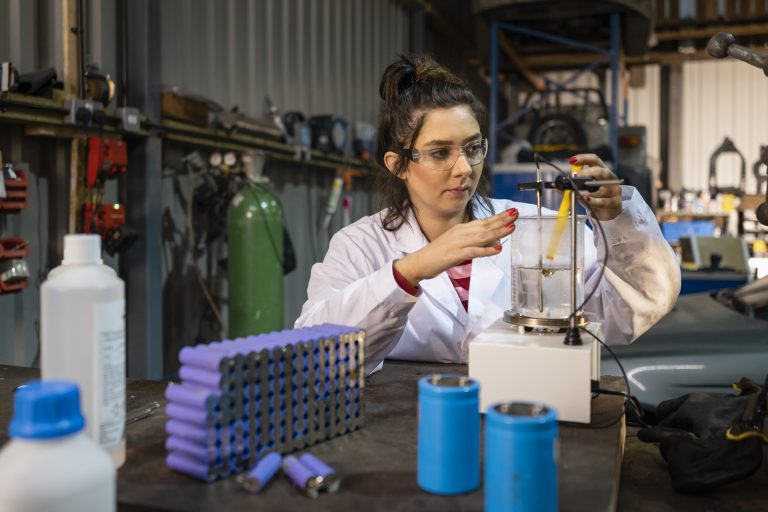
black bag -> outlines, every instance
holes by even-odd
[[[767,438],[762,430],[766,404],[765,385],[762,389],[751,381],[742,378],[740,395],[712,394],[690,394],[661,403],[657,410],[658,426],[639,430],[638,437],[641,441],[660,443],[660,453],[667,463],[674,489],[679,492],[693,493],[747,478],[761,466],[763,458],[762,444]]]

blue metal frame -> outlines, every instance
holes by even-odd
[[[565,90],[568,84],[572,83],[584,74],[609,60],[611,69],[611,102],[609,108],[609,134],[612,159],[615,166],[618,150],[618,117],[619,53],[620,15],[615,13],[610,16],[611,33],[609,50],[567,38],[511,24],[494,21],[491,24],[491,42],[490,46],[491,56],[490,68],[491,75],[490,96],[490,129],[489,138],[491,163],[498,163],[498,138],[501,129],[516,122],[533,108],[535,104],[528,105],[503,121],[498,120],[499,111],[498,100],[499,87],[498,83],[499,67],[499,29],[531,36],[573,47],[587,50],[599,54],[597,59],[578,70],[562,83],[547,81],[555,87],[542,94],[541,100],[545,100],[549,95]]]

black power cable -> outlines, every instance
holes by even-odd
[[[595,426],[592,428],[602,428],[614,424],[622,418],[627,410],[628,401],[630,405],[630,412],[632,412],[640,426],[647,428],[651,427],[642,420],[642,410],[636,397],[632,396],[629,380],[627,374],[619,359],[607,344],[596,335],[584,327],[580,329],[587,333],[591,336],[603,347],[607,350],[614,359],[619,367],[622,373],[626,388],[626,393],[618,392],[610,390],[598,389],[598,392],[604,394],[618,394],[624,397],[624,409],[617,419],[608,425],[601,425]]]

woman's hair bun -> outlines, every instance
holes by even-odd
[[[386,103],[397,102],[404,93],[416,84],[429,82],[459,85],[464,85],[463,81],[427,55],[415,54],[400,54],[398,60],[388,66],[383,75],[380,86],[380,96]]]

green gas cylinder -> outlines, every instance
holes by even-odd
[[[263,184],[248,181],[233,198],[228,208],[228,247],[229,335],[230,339],[283,329],[283,213],[277,198]]]

